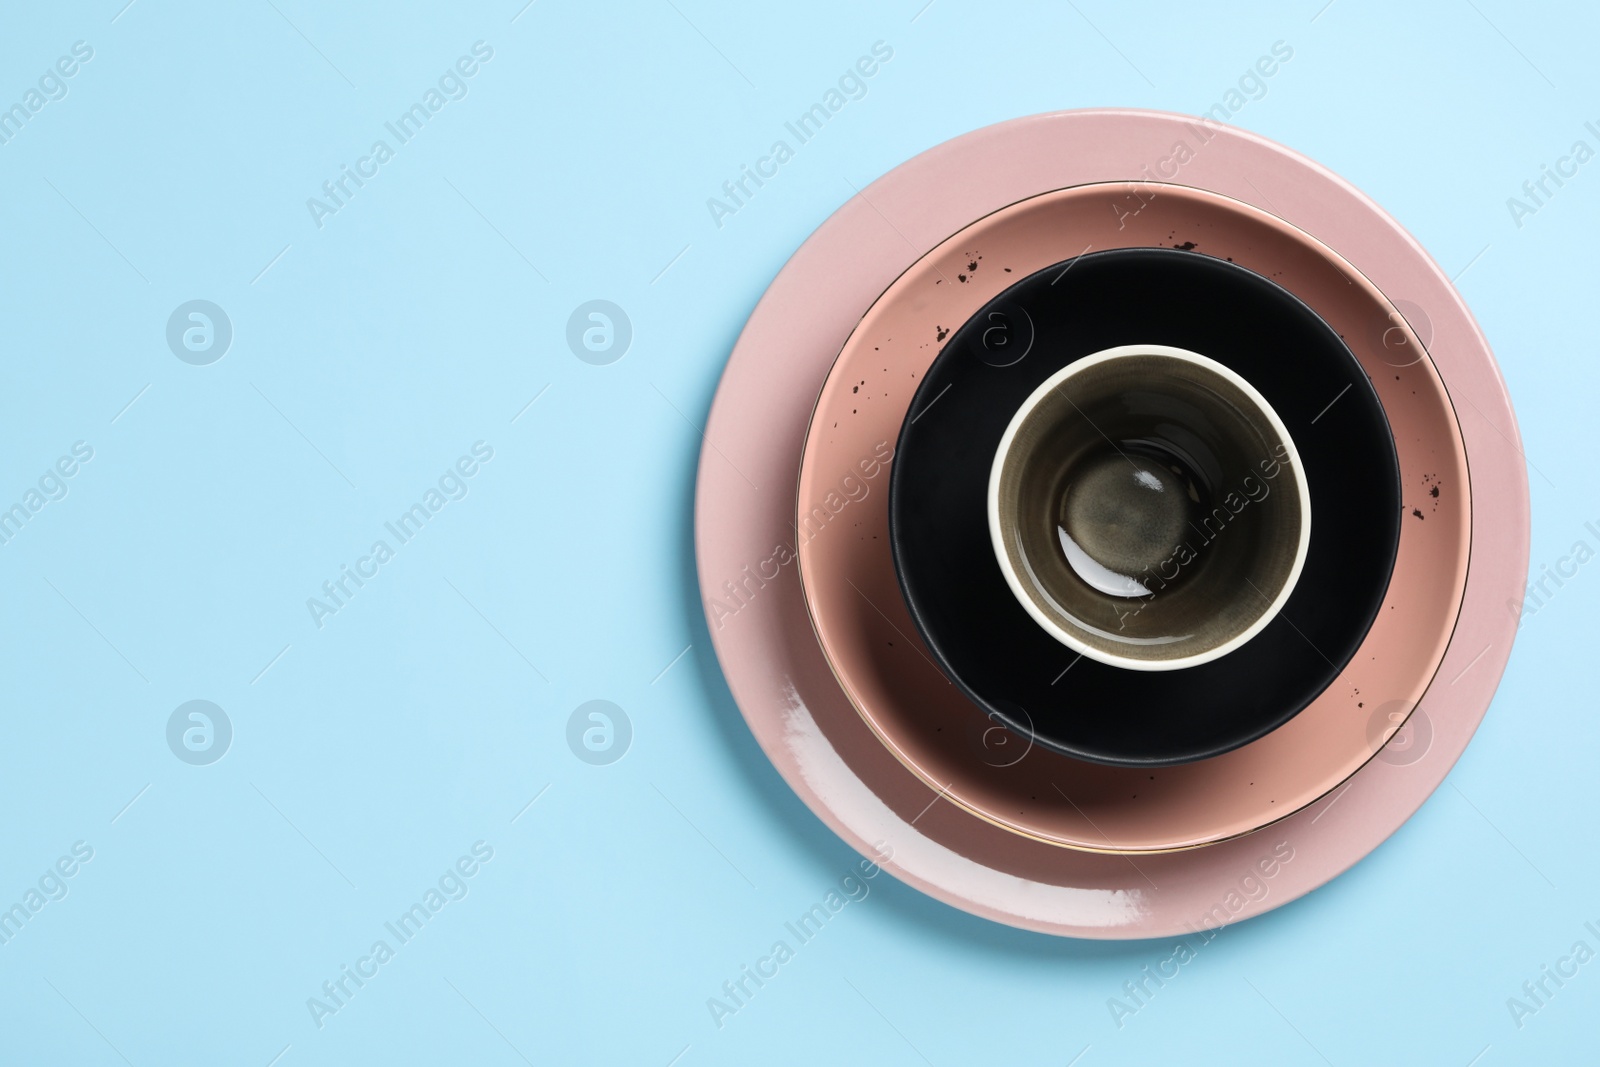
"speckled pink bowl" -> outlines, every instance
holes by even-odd
[[[1295,812],[1335,788],[1373,756],[1387,737],[1368,734],[1369,710],[1396,701],[1412,708],[1432,680],[1456,621],[1466,574],[1471,521],[1466,462],[1455,416],[1431,360],[1409,358],[1423,350],[1381,292],[1328,248],[1275,216],[1220,195],[1169,185],[1116,183],[1048,193],[1002,209],[950,237],[895,280],[851,333],[822,389],[804,448],[799,483],[799,570],[816,632],[841,686],[874,731],[906,766],[953,802],[996,825],[1049,843],[1099,851],[1145,852],[1189,848],[1250,832]],[[1286,725],[1240,749],[1204,761],[1164,768],[1113,767],[1078,761],[1003,733],[934,666],[898,590],[889,546],[887,492],[852,503],[847,524],[816,524],[844,470],[898,434],[913,392],[942,346],[939,340],[1013,282],[1085,249],[1176,246],[1228,259],[1270,277],[1316,310],[1347,342],[1374,382],[1394,432],[1407,513],[1388,595],[1359,651],[1332,686]],[[1338,399],[1331,395],[1302,397],[1308,418]]]

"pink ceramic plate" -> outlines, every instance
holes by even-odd
[[[894,755],[949,800],[998,825],[1055,844],[1098,851],[1163,851],[1201,845],[1257,830],[1306,806],[1347,779],[1389,739],[1388,712],[1413,708],[1433,678],[1456,620],[1466,576],[1470,526],[1466,460],[1454,413],[1435,369],[1388,299],[1337,254],[1279,218],[1217,194],[1165,184],[1119,182],[1051,192],[1005,208],[956,233],[906,271],[874,304],[848,339],[824,386],[808,431],[799,478],[798,570],[819,640],[847,695]],[[889,545],[887,494],[866,495],[837,526],[825,502],[857,459],[896,439],[913,394],[948,334],[1011,283],[1084,250],[1178,246],[1232,261],[1271,278],[1317,311],[1346,341],[1374,382],[1396,438],[1406,516],[1388,595],[1358,652],[1331,687],[1285,726],[1223,756],[1167,768],[1112,767],[1079,761],[1011,736],[946,680],[920,639],[897,586]],[[1331,395],[1302,398],[1308,420],[1338,401]],[[1381,733],[1369,727],[1371,714],[1382,707]],[[1070,651],[1052,671],[1073,664]]]
[[[697,486],[696,527],[698,568],[711,634],[732,692],[760,744],[791,787],[839,836],[911,885],[955,906],[996,921],[1051,933],[1103,938],[1156,937],[1239,920],[1299,897],[1356,863],[1395,830],[1442,781],[1482,719],[1509,654],[1516,623],[1503,605],[1523,590],[1528,544],[1527,486],[1511,404],[1488,347],[1448,277],[1394,221],[1352,187],[1316,164],[1257,136],[1173,115],[1121,110],[1059,113],[1017,120],[969,134],[924,153],[878,180],[825,221],[785,266],[755,309],[728,364],[708,421]],[[1268,209],[1322,240],[1363,271],[1418,327],[1457,408],[1477,502],[1462,611],[1435,680],[1402,734],[1337,792],[1264,831],[1195,850],[1134,857],[1065,850],[997,827],[946,801],[890,754],[852,708],[811,633],[795,563],[794,509],[799,456],[813,404],[840,348],[877,296],[924,254],[975,219],[1048,190],[1137,177],[1146,170]],[[852,488],[841,481],[834,521],[848,526],[863,494],[886,491],[883,458],[859,456]]]

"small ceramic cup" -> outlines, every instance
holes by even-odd
[[[1290,596],[1307,556],[1312,502],[1290,433],[1263,396],[1238,374],[1204,355],[1168,346],[1134,345],[1108,349],[1075,361],[1043,382],[1016,412],[998,446],[988,486],[988,516],[994,551],[1009,588],[1036,622],[1063,644],[1107,665],[1147,671],[1176,670],[1212,661],[1241,646],[1267,626]]]

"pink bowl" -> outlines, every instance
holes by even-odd
[[[1455,623],[1466,575],[1471,523],[1466,460],[1453,409],[1431,361],[1387,298],[1331,250],[1275,216],[1219,195],[1170,185],[1118,183],[1054,191],[1002,209],[945,240],[899,277],[871,307],[846,342],[820,393],[800,464],[798,551],[802,584],[819,640],[844,690],[877,735],[908,768],[978,817],[1039,840],[1085,850],[1141,852],[1187,848],[1245,834],[1291,814],[1337,787],[1379,750],[1395,724],[1376,734],[1368,728],[1372,710],[1384,705],[1412,708],[1432,680]],[[1015,281],[1083,250],[1176,246],[1231,260],[1275,280],[1318,312],[1347,342],[1375,384],[1394,433],[1407,516],[1387,597],[1358,653],[1331,687],[1287,724],[1249,745],[1212,759],[1166,768],[1111,767],[1079,761],[1007,736],[945,678],[918,636],[897,586],[889,545],[887,493],[867,496],[851,508],[848,525],[824,523],[827,499],[856,461],[896,439],[913,393],[949,332]],[[1333,395],[1304,398],[1308,417],[1338,401]]]

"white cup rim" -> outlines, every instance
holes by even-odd
[[[1015,598],[1037,623],[1061,643],[1087,657],[1112,666],[1141,671],[1165,671],[1183,669],[1211,662],[1237,649],[1259,634],[1277,615],[1296,587],[1308,553],[1311,524],[1311,503],[1306,477],[1292,436],[1267,399],[1254,386],[1230,368],[1204,355],[1172,346],[1137,344],[1112,347],[1081,358],[1052,374],[1019,406],[997,446],[987,490],[987,511],[993,548],[1002,573]],[[1000,512],[1001,471],[1022,425],[1041,402],[1061,384],[1099,364],[1134,356],[1164,356],[1192,363],[1225,379],[1257,406],[1287,449],[1286,463],[1294,469],[1301,519],[1298,543],[1290,573],[1272,603],[1251,625],[1218,646],[1196,654],[1168,660],[1143,660],[1115,655],[1087,643],[1058,624],[1035,603],[1013,565],[1005,543]]]

